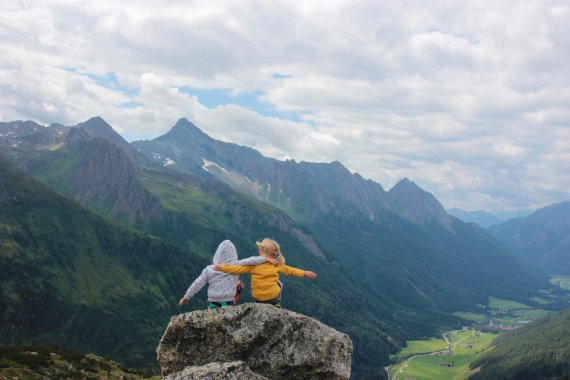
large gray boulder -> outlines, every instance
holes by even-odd
[[[208,310],[197,311],[172,317],[157,349],[158,362],[163,376],[179,372],[190,366],[203,366],[209,363],[243,361],[255,373],[273,379],[346,379],[350,378],[352,343],[348,336],[333,329],[312,318],[266,304],[246,304],[215,311]]]

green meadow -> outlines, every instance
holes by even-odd
[[[508,310],[506,311],[521,309],[529,309],[532,307],[515,301],[496,298],[494,297],[490,297],[489,304],[489,308],[491,309],[502,310]]]
[[[570,290],[570,276],[552,276],[552,277],[550,281],[561,288],[566,290]]]
[[[418,354],[427,353],[447,349],[447,345],[443,339],[432,338],[428,340],[420,340],[408,341],[406,346],[397,354],[397,358],[403,358]]]
[[[454,346],[452,355],[440,353],[433,355],[417,357],[409,361],[405,360],[401,363],[390,370],[391,379],[400,379],[413,378],[417,380],[462,380],[467,378],[473,373],[469,368],[469,364],[478,358],[489,349],[491,342],[499,335],[491,333],[485,333],[469,330],[449,334],[448,337]],[[445,341],[439,340],[445,346]],[[436,343],[431,343],[434,347]]]
[[[461,311],[457,311],[459,312],[454,312],[453,315],[457,316],[465,320],[470,321],[481,324],[484,323],[487,317],[485,314],[469,312]]]

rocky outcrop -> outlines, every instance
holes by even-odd
[[[172,318],[157,348],[158,361],[163,376],[182,376],[181,371],[211,371],[213,367],[219,367],[222,363],[231,364],[236,361],[243,361],[253,373],[273,379],[346,379],[350,377],[352,349],[352,343],[348,336],[333,329],[310,317],[264,304],[246,304],[235,307],[227,308],[217,311],[204,310],[179,315]],[[211,377],[216,379],[237,378],[241,377]],[[186,369],[188,367],[206,366],[210,367]],[[222,376],[224,370],[216,372]]]
[[[163,378],[163,380],[199,380],[203,379],[216,380],[268,380],[267,377],[256,374],[250,370],[246,363],[242,361],[234,361],[236,362],[224,363],[216,362],[201,366],[195,366],[187,367],[182,371],[170,375]]]

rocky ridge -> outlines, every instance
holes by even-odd
[[[349,337],[314,319],[300,314],[264,304],[246,304],[217,311],[204,310],[179,315],[172,318],[157,348],[157,356],[162,375],[170,379],[186,378],[193,379],[208,373],[211,378],[219,379],[232,378],[247,378],[250,370],[257,378],[284,379],[349,379],[351,370],[352,343]],[[225,377],[228,371],[242,374],[234,377]]]

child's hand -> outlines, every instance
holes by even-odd
[[[311,278],[316,278],[317,276],[317,274],[313,272],[309,271],[305,271],[304,274],[306,277]]]
[[[213,267],[213,269],[217,271],[221,271],[222,269],[222,265],[220,264],[215,264]]]
[[[189,301],[185,298],[184,297],[179,300],[179,305],[182,306],[186,304],[188,304]]]
[[[266,262],[267,262],[275,266],[276,266],[280,263],[279,262],[278,260],[274,258],[267,257],[265,258]]]

